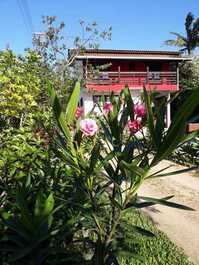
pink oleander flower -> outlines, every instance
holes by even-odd
[[[92,136],[96,134],[98,130],[99,129],[97,124],[95,120],[89,119],[83,119],[85,120],[81,120],[80,123],[80,129],[85,136]]]
[[[139,121],[137,120],[132,120],[134,121],[129,121],[127,125],[129,130],[131,134],[135,134],[136,133],[140,130],[141,126]]]
[[[106,102],[103,107],[103,110],[105,114],[107,114],[111,111],[113,111],[113,105],[111,103],[107,102]]]
[[[85,110],[81,107],[77,107],[76,111],[75,112],[75,118],[78,119],[81,117],[84,111]]]
[[[146,110],[145,105],[141,104],[136,104],[134,107],[134,113],[138,116],[136,117],[141,117],[141,118],[145,116],[146,112]]]

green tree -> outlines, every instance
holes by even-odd
[[[196,57],[194,57],[192,61],[185,62],[181,63],[180,68],[180,88],[183,89],[191,89],[198,88],[199,80],[199,59],[196,55]]]
[[[56,16],[43,16],[43,23],[45,28],[44,32],[38,34],[34,34],[33,39],[33,46],[35,51],[41,56],[43,64],[46,68],[50,69],[50,75],[48,75],[48,79],[52,82],[58,93],[61,98],[63,104],[67,102],[68,97],[73,87],[73,81],[78,79],[82,79],[82,66],[75,63],[75,58],[80,52],[86,48],[98,48],[101,40],[110,40],[112,33],[112,28],[110,27],[106,30],[100,30],[96,22],[88,23],[82,20],[79,21],[80,26],[82,34],[74,37],[69,36],[64,32],[65,28],[65,23],[63,22],[58,23]],[[73,47],[73,49],[69,48]]]
[[[0,94],[1,98],[0,103],[0,112],[4,119],[8,121],[15,121],[16,126],[23,125],[24,122],[29,113],[34,112],[39,109],[38,99],[40,95],[41,80],[40,75],[41,70],[39,66],[39,58],[37,54],[32,51],[28,51],[25,56],[16,56],[11,50],[7,50],[0,53],[0,83],[1,89]]]
[[[186,15],[185,26],[186,35],[184,36],[179,33],[173,32],[170,33],[175,36],[175,39],[172,39],[165,41],[166,46],[167,45],[173,45],[179,47],[180,47],[180,51],[185,52],[186,52],[190,55],[194,50],[195,48],[199,47],[199,18],[195,19],[192,13],[190,12]]]

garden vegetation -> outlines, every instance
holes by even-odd
[[[57,56],[58,47],[56,45],[58,31],[51,27],[56,19],[48,17],[43,21],[48,23],[49,43],[39,43],[35,51],[28,50],[25,56],[21,57],[8,50],[0,53],[1,118],[0,169],[0,262],[4,265],[84,264],[89,265],[160,264],[190,264],[185,256],[159,232],[155,229],[148,219],[140,214],[141,209],[157,204],[173,207],[183,210],[194,211],[189,206],[178,204],[170,200],[173,195],[161,198],[139,196],[139,188],[147,179],[168,176],[163,170],[151,174],[151,168],[167,158],[180,146],[198,136],[197,132],[186,135],[185,131],[186,123],[198,105],[199,89],[194,89],[177,112],[168,130],[164,128],[163,103],[153,109],[154,95],[143,89],[143,104],[134,104],[127,85],[116,98],[112,92],[109,103],[103,99],[103,104],[96,105],[101,111],[101,116],[96,116],[94,110],[86,116],[78,105],[82,81],[80,75],[76,73],[69,77],[70,55],[66,65]],[[86,28],[87,32],[105,38],[109,37],[110,31],[98,33],[95,22],[91,27]],[[77,48],[82,49],[79,39],[76,39]],[[175,175],[180,172],[170,172]],[[67,89],[67,97],[64,96]]]

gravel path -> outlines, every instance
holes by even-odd
[[[179,247],[183,248],[185,253],[189,256],[191,260],[195,265],[199,265],[199,172],[190,172],[177,175],[160,178],[153,179],[149,180],[144,184],[140,190],[139,195],[155,197],[159,198],[170,195],[175,195],[175,197],[171,200],[178,203],[184,204],[195,209],[195,212],[171,208],[165,206],[159,205],[147,208],[146,211],[152,219],[159,229],[166,233],[171,240],[176,243]],[[171,169],[165,170],[165,173],[171,171],[183,169],[183,167],[175,164],[168,161],[163,161],[155,168],[152,170],[156,171],[169,165],[173,165]]]

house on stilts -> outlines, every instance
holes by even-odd
[[[100,102],[100,99],[103,95],[107,101],[109,101],[109,97],[112,91],[114,91],[115,95],[119,94],[126,84],[128,85],[134,102],[139,102],[144,85],[147,90],[159,92],[159,96],[165,97],[169,101],[171,93],[179,90],[179,64],[185,60],[189,60],[192,58],[184,57],[180,52],[168,51],[158,51],[136,50],[116,50],[94,49],[87,49],[80,52],[76,56],[75,61],[83,71],[83,85],[81,93],[81,104],[84,108],[85,114],[92,110],[96,102]],[[171,122],[171,107],[169,102],[165,111],[165,126],[168,127]]]

